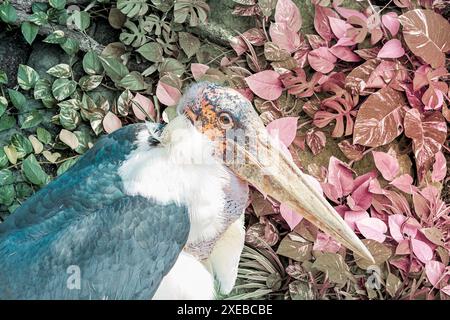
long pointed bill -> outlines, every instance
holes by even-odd
[[[311,181],[295,164],[288,153],[282,150],[279,142],[268,135],[264,128],[252,144],[246,141],[245,146],[234,141],[227,141],[227,149],[233,148],[233,153],[241,159],[228,162],[229,167],[239,176],[250,183],[264,193],[268,194],[278,201],[287,204],[295,211],[324,231],[328,233],[345,246],[360,256],[374,262],[372,255],[365,246],[336,211],[316,189]]]

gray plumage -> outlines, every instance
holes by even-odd
[[[159,204],[143,197],[126,195],[121,179],[117,173],[119,167],[135,147],[136,134],[140,130],[146,129],[144,125],[129,125],[99,140],[73,167],[35,194],[0,225],[0,299],[148,299],[152,297],[164,275],[170,270],[187,240],[189,229],[189,216],[186,208],[175,204]],[[79,267],[81,272],[81,289],[68,289],[67,282],[70,276],[66,270],[73,265]]]

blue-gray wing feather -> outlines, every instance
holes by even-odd
[[[5,221],[0,227],[0,299],[147,299],[152,297],[164,275],[170,270],[187,240],[189,229],[189,218],[185,206],[173,204],[161,204],[143,197],[126,195],[117,170],[134,147],[135,134],[143,127],[129,126],[102,139],[68,171],[35,194]],[[76,282],[79,270],[80,282]]]

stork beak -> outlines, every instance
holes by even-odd
[[[244,145],[233,140],[227,140],[227,149],[232,148],[234,153],[239,159],[234,158],[228,165],[240,178],[247,181],[263,193],[267,194],[281,203],[287,204],[293,210],[336,239],[359,256],[374,262],[372,255],[367,248],[330,204],[317,190],[311,181],[295,164],[287,151],[283,151],[278,140],[270,136],[261,123],[253,126],[258,127],[258,133],[251,143],[248,139]]]

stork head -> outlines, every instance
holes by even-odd
[[[205,82],[194,85],[186,92],[178,106],[178,112],[185,114],[195,127],[199,131],[210,139],[214,144],[215,155],[238,177],[248,182],[264,194],[269,195],[280,202],[287,204],[295,211],[323,230],[331,235],[360,256],[373,261],[371,254],[365,246],[323,196],[308,176],[303,173],[295,164],[286,148],[282,146],[278,139],[268,134],[263,123],[249,101],[236,90]]]

